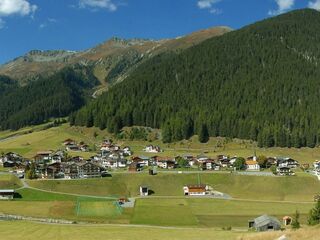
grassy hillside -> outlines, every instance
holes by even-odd
[[[117,195],[118,196],[137,196],[139,192],[139,185],[148,185],[154,192],[154,196],[183,196],[183,186],[187,184],[194,184],[198,183],[198,174],[184,174],[160,173],[156,176],[150,176],[146,173],[136,174],[130,174],[114,173],[112,177],[103,179],[74,180],[70,181],[48,181],[44,180],[28,181],[31,186],[42,189],[68,193],[72,193],[92,195],[107,196]],[[269,177],[243,176],[225,173],[205,173],[200,175],[201,182],[211,185],[214,189],[228,194],[235,198],[272,201],[272,200],[283,201],[303,201],[312,202],[314,195],[319,193],[319,182],[315,177],[309,176],[285,177]]]
[[[6,174],[0,174],[0,189],[15,189],[21,187],[22,185],[19,179],[16,177],[12,175]]]

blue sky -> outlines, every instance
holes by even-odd
[[[228,26],[236,29],[259,20],[295,9],[308,7],[320,9],[320,0],[0,0],[0,64],[8,61],[33,49],[48,50],[57,49],[80,50],[92,47],[114,36],[125,38],[149,38],[153,39],[170,38],[187,34],[198,30],[216,26]]]

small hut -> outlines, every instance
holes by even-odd
[[[287,216],[283,217],[283,225],[286,226],[291,225],[292,221],[292,218],[290,216]]]
[[[148,196],[149,194],[149,188],[146,186],[140,186],[140,196]]]

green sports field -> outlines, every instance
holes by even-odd
[[[77,200],[75,209],[77,218],[78,217],[83,217],[81,216],[90,217],[102,218],[104,219],[113,218],[118,216],[122,214],[123,211],[121,207],[116,204],[115,202],[109,201],[89,201],[86,199],[84,200]]]

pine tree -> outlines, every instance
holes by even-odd
[[[202,124],[201,129],[200,127],[199,137],[199,141],[202,143],[207,143],[209,140],[209,136],[208,129],[206,124]]]
[[[320,223],[320,200],[318,200],[315,205],[313,209],[311,209],[309,213],[308,224],[311,225],[316,225]]]

